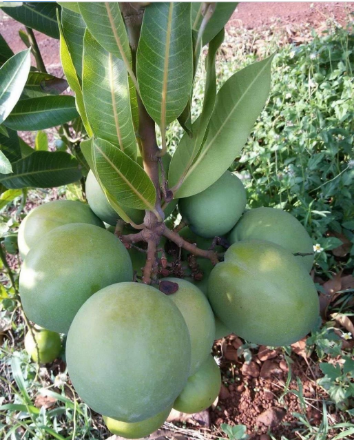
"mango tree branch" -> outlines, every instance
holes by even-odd
[[[151,282],[151,275],[153,271],[153,269],[156,263],[157,248],[157,244],[155,240],[152,239],[148,241],[147,259],[143,271],[143,283],[148,284],[152,283]]]
[[[211,260],[211,261],[215,266],[219,262],[217,253],[212,250],[205,250],[198,248],[193,244],[186,241],[177,233],[165,227],[163,234],[164,236],[176,244],[181,248],[183,248],[193,254],[193,255],[203,257]]]

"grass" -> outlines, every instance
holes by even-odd
[[[281,43],[285,37],[284,31],[275,25],[261,32],[231,29],[227,36],[218,60],[218,82],[219,86],[235,71],[257,60],[275,52],[272,91],[267,105],[260,116],[239,160],[235,161],[231,168],[242,178],[248,192],[249,208],[264,206],[280,207],[292,213],[303,223],[318,246],[316,257],[316,273],[323,282],[339,272],[349,275],[354,271],[354,202],[354,158],[353,143],[354,123],[353,80],[354,58],[354,38],[352,29],[344,29],[331,22],[325,35],[319,36],[313,33],[308,44],[297,46]],[[0,350],[0,437],[4,439],[93,439],[108,438],[108,433],[100,417],[77,399],[69,383],[62,363],[39,367],[31,361],[22,346],[26,327],[17,295],[18,270],[15,270],[12,281],[4,265],[1,269],[0,312],[0,336],[2,343]],[[299,423],[296,438],[311,440],[354,438],[353,409],[354,389],[353,376],[353,350],[343,349],[344,336],[349,331],[331,319],[307,340],[308,359],[321,366],[322,376],[317,385],[324,390],[319,402],[322,409],[322,419],[318,425],[311,424],[305,410],[314,403],[304,397],[301,381],[294,390],[286,383],[282,394],[293,393],[300,400],[302,411],[295,415]],[[8,238],[15,232],[22,215],[21,196],[0,211],[3,249],[10,253],[12,267],[18,268],[15,241]],[[330,313],[336,312],[349,319],[353,314],[353,289],[349,289],[330,305]],[[194,96],[193,117],[197,116],[202,104],[204,67],[198,69]],[[224,438],[237,439],[246,438],[245,428],[225,425],[220,435]],[[178,124],[172,124],[168,131],[168,142],[171,152],[175,149],[182,132]],[[30,191],[28,200],[36,204],[50,199],[54,194],[49,191]],[[339,258],[332,251],[342,244],[343,236],[350,245],[346,254]],[[65,194],[74,199],[78,197],[77,187],[57,189],[56,196]],[[246,344],[242,352],[246,360],[251,358],[253,347]],[[305,27],[300,31],[308,37],[309,29]],[[332,418],[337,410],[341,420]],[[287,347],[287,355],[291,356],[291,349]]]

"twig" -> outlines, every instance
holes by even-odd
[[[211,261],[215,266],[219,262],[218,258],[217,253],[212,250],[205,250],[201,249],[190,243],[186,241],[175,232],[165,227],[163,234],[165,237],[177,244],[180,248],[184,248],[186,250],[190,252],[194,255],[206,258],[211,260]]]
[[[31,46],[31,50],[34,57],[36,61],[37,68],[42,72],[47,73],[47,71],[42,57],[39,48],[34,34],[32,29],[26,26],[26,29]]]
[[[151,282],[151,275],[156,262],[156,252],[157,248],[156,241],[152,239],[148,241],[148,243],[147,258],[145,266],[143,270],[143,283],[148,284],[152,283]]]
[[[18,295],[18,291],[13,274],[11,269],[6,258],[2,245],[2,243],[0,243],[0,258],[2,261],[6,272],[10,280],[12,286],[16,295],[17,297]]]

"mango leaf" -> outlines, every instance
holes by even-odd
[[[93,155],[93,139],[89,139],[81,142],[80,147],[83,154],[86,160],[100,185],[106,196],[110,204],[117,213],[124,221],[128,223],[132,223],[132,221],[115,199],[107,190],[102,184],[98,175],[95,165]]]
[[[48,151],[48,139],[47,134],[43,131],[39,131],[37,134],[35,141],[35,150],[38,151]]]
[[[232,15],[238,4],[238,2],[215,2],[215,9],[204,30],[202,39],[203,45],[207,44],[221,31],[228,21]],[[203,3],[199,2],[193,2],[192,5],[192,26],[194,31],[199,31],[203,19],[203,15],[202,11],[203,7]]]
[[[13,56],[13,52],[9,46],[8,45],[6,41],[0,33],[0,65],[1,65]]]
[[[69,85],[65,79],[56,77],[47,73],[31,71],[30,70],[23,92],[28,98],[41,97],[44,95],[56,95],[60,94],[67,89]]]
[[[18,137],[19,146],[21,155],[21,158],[24,158],[28,156],[34,152],[35,151],[34,148],[30,147],[22,138]]]
[[[182,138],[178,147],[171,161],[176,163],[174,166],[182,166],[179,164],[184,164],[184,169],[188,169],[192,164],[198,153],[202,145],[206,135],[210,119],[214,109],[216,97],[216,77],[215,60],[217,51],[222,43],[224,38],[224,30],[222,29],[219,33],[209,44],[209,48],[208,55],[206,59],[206,68],[207,74],[202,113],[192,126],[192,130],[194,134],[194,138],[190,138],[186,133]]]
[[[82,77],[82,67],[83,45],[83,40],[85,32],[86,25],[78,9],[78,13],[71,10],[67,9],[63,9],[61,17],[62,31],[67,45],[68,51],[70,55],[78,77],[80,80]]]
[[[26,50],[16,54],[3,64],[3,65],[0,69],[1,80],[0,87],[0,125],[5,120],[13,109],[21,95],[23,89],[25,85],[30,68],[30,50]]]
[[[10,189],[19,189],[27,187],[47,188],[59,186],[74,182],[81,178],[81,172],[77,160],[72,156],[67,153],[61,152],[35,151],[30,155],[12,164],[13,173],[5,175],[0,174],[0,183]]]
[[[130,101],[131,112],[132,116],[135,133],[138,133],[139,127],[139,114],[137,96],[136,90],[133,81],[132,81],[130,76],[128,76]]]
[[[96,137],[106,140],[117,146],[126,154],[136,161],[137,152],[137,148],[130,103],[129,98],[129,88],[128,77],[124,62],[107,51],[93,38],[87,30],[84,40],[83,94],[88,118],[93,132]]]
[[[21,196],[22,192],[21,190],[16,190],[10,189],[12,190],[7,190],[0,195],[0,210],[4,208],[7,204],[11,202],[17,197]]]
[[[107,2],[80,2],[79,5],[80,11],[92,36],[96,39],[101,46],[114,55],[124,61],[126,65],[131,65],[131,53],[127,34],[119,6],[118,2],[111,3]]]
[[[10,162],[7,157],[6,157],[2,151],[0,151],[0,173],[4,174],[8,174],[12,172],[12,167]]]
[[[206,73],[207,71],[202,113],[199,120],[198,126],[196,129],[196,138],[194,144],[194,148],[198,151],[204,140],[212,113],[214,109],[216,97],[216,75],[215,62],[216,54],[224,39],[224,30],[222,29],[209,44],[209,48],[208,55],[206,59]]]
[[[119,203],[125,206],[138,209],[146,209],[154,211],[154,207],[156,199],[156,192],[153,183],[143,169],[133,160],[119,149],[103,139],[95,139],[93,143],[93,150],[94,162],[98,177],[103,185],[115,200],[119,201]]]
[[[262,61],[255,63],[236,73],[224,83],[217,96],[214,111],[210,121],[207,137],[198,155],[190,166],[193,152],[185,142],[178,146],[181,150],[175,160],[172,161],[169,172],[169,181],[176,198],[189,197],[204,190],[217,181],[240,153],[251,131],[253,126],[267,99],[270,87],[271,73],[271,64],[273,56]]]
[[[165,126],[180,116],[184,109],[190,96],[192,86],[193,70],[192,36],[190,18],[190,3],[174,3],[152,3],[145,10],[137,54],[137,75],[141,98],[149,114],[164,132]]]
[[[19,138],[16,131],[8,129],[6,134],[8,135],[0,134],[0,149],[6,156],[10,162],[14,162],[22,158],[21,153],[19,142]]]
[[[8,131],[6,127],[2,125],[0,125],[0,135],[5,135],[3,136],[9,137]]]
[[[8,127],[16,130],[27,131],[31,131],[40,130],[63,124],[79,116],[78,115],[75,105],[75,99],[71,96],[61,95],[63,96],[50,96],[27,99],[18,102],[4,124]]]
[[[63,14],[65,8],[71,11],[76,13],[80,13],[80,11],[79,6],[77,2],[57,2],[58,4],[62,6],[63,10],[62,11]]]
[[[71,88],[75,94],[75,102],[77,110],[80,115],[85,128],[89,136],[92,136],[92,130],[89,123],[84,103],[82,90],[72,58],[64,35],[63,30],[61,25],[59,25],[60,35],[60,53],[61,61],[65,75]]]
[[[56,2],[45,2],[41,1],[39,2],[25,2],[22,6],[14,8],[8,7],[3,7],[4,12],[8,15],[24,25],[41,32],[51,37],[58,39],[59,37],[59,33],[56,16],[56,9],[61,9]]]

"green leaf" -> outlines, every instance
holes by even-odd
[[[124,62],[107,51],[101,46],[97,42],[87,30],[84,40],[83,94],[88,118],[93,132],[96,137],[106,140],[117,146],[126,154],[136,161],[137,152],[137,148],[130,103],[128,77]]]
[[[349,429],[345,431],[344,431],[332,438],[332,440],[348,439],[350,438],[349,436],[354,434],[354,427],[353,427]]]
[[[8,174],[12,172],[12,167],[10,162],[7,157],[6,157],[2,151],[0,151],[0,173],[4,174]]]
[[[93,143],[93,153],[95,165],[99,179],[103,185],[116,201],[125,206],[138,209],[147,209],[153,211],[156,199],[156,193],[153,183],[143,169],[133,160],[119,149],[103,139],[95,139]]]
[[[65,79],[56,77],[47,73],[33,71],[29,72],[27,80],[23,91],[26,96],[30,98],[38,97],[42,97],[44,95],[56,95],[60,94],[67,89],[69,85]]]
[[[39,131],[37,134],[35,141],[35,150],[38,151],[48,151],[48,139],[47,134],[43,131]]]
[[[14,162],[22,158],[21,153],[19,142],[19,138],[16,131],[10,130],[6,130],[8,131],[8,135],[7,136],[2,134],[0,134],[0,150],[5,153],[6,157],[11,161],[9,162]]]
[[[31,414],[38,415],[40,414],[40,409],[36,408],[36,407],[31,405],[17,404],[5,404],[0,406],[0,411],[11,411],[22,412],[26,413],[30,412]]]
[[[22,192],[21,190],[15,190],[11,189],[4,192],[0,195],[0,210],[4,208],[7,204],[11,202],[17,197],[21,196]]]
[[[98,175],[95,165],[93,155],[93,139],[89,139],[81,142],[80,146],[83,154],[90,167],[106,196],[109,202],[113,208],[124,221],[128,223],[132,223],[132,221],[123,209],[118,203],[115,199],[107,190],[102,184]]]
[[[6,7],[2,8],[6,13],[8,15],[26,26],[41,32],[53,38],[59,38],[59,34],[56,16],[56,10],[57,8],[61,9],[56,2],[41,2],[29,2],[23,3],[23,5],[19,7],[13,8]]]
[[[143,21],[137,54],[137,74],[141,98],[149,114],[162,129],[181,115],[189,99],[192,87],[193,69],[192,36],[190,18],[190,3],[151,3],[145,11]]]
[[[320,363],[319,365],[322,372],[332,380],[335,381],[337,377],[340,377],[341,375],[341,370],[339,365],[334,366],[334,365],[327,363]]]
[[[132,81],[130,76],[128,76],[129,87],[130,97],[130,103],[131,111],[133,122],[135,133],[138,133],[139,127],[139,111],[138,106],[137,95],[135,87],[133,81]]]
[[[18,137],[19,146],[20,150],[21,157],[19,158],[24,158],[28,156],[34,152],[35,150],[26,143],[22,138]]]
[[[27,391],[27,388],[24,377],[22,372],[20,360],[17,356],[13,356],[11,359],[11,369],[13,377],[21,393],[22,397],[27,404],[32,404],[31,400]]]
[[[177,148],[182,150],[172,160],[169,172],[169,179],[170,185],[175,192],[175,198],[188,197],[204,190],[218,180],[240,153],[267,99],[270,87],[272,56],[260,62],[255,63],[238,72],[226,81],[217,95],[214,111],[210,120],[207,137],[197,157],[193,159],[194,152],[186,142],[181,143]]]
[[[103,47],[109,52],[121,59],[127,64],[131,64],[131,53],[127,34],[119,6],[118,2],[111,3],[107,2],[80,2],[79,5],[80,11],[90,32],[97,41]]]
[[[5,62],[0,69],[1,80],[0,85],[0,125],[5,120],[13,109],[21,95],[23,89],[25,85],[30,68],[30,50],[25,50],[15,55]]]
[[[2,125],[0,125],[0,135],[5,135],[3,136],[9,137],[8,131],[6,127]]]
[[[202,40],[204,45],[208,44],[224,27],[228,21],[238,4],[238,2],[218,2],[214,3],[215,9],[209,21],[204,30]],[[193,30],[198,31],[202,22],[203,16],[201,8],[202,4],[201,2],[193,2],[192,5],[192,22]]]
[[[81,79],[82,77],[82,67],[83,45],[83,40],[86,28],[86,25],[78,9],[78,13],[72,11],[68,9],[63,9],[61,19],[62,27],[62,31],[64,35],[68,50],[75,68],[78,78]]]
[[[194,148],[197,153],[204,140],[210,120],[214,110],[216,95],[216,73],[215,64],[216,54],[224,39],[224,30],[222,29],[219,33],[209,44],[209,48],[208,55],[206,59],[206,73],[207,71],[204,99],[202,112],[196,128],[196,138],[194,144]]]
[[[31,131],[40,130],[63,124],[76,118],[78,115],[75,105],[75,99],[71,96],[61,95],[63,96],[52,96],[33,98],[19,101],[5,122],[5,125],[16,130],[27,131]]]
[[[57,2],[58,4],[62,6],[63,10],[62,11],[63,14],[65,8],[71,11],[76,13],[80,13],[80,11],[79,6],[77,2]]]
[[[82,90],[72,58],[67,44],[64,36],[62,27],[60,24],[59,28],[60,32],[60,55],[63,68],[65,74],[69,84],[71,88],[75,94],[75,101],[76,107],[80,115],[85,128],[89,136],[92,136],[92,130],[89,123],[84,103]]]
[[[8,45],[6,41],[0,33],[0,65],[1,65],[13,56],[13,52],[9,46]]]
[[[81,173],[77,160],[72,156],[67,153],[61,152],[34,151],[31,155],[12,164],[13,170],[13,174],[5,175],[0,174],[0,183],[6,187],[12,189],[19,189],[27,187],[47,188],[59,186],[71,183],[80,179]]]

